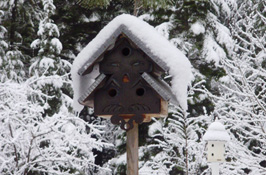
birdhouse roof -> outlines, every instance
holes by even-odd
[[[123,14],[114,19],[100,31],[96,37],[79,53],[73,64],[71,72],[73,81],[74,93],[74,108],[82,109],[75,104],[79,98],[88,88],[93,83],[93,79],[89,80],[86,78],[92,78],[95,76],[87,75],[82,77],[87,69],[95,65],[97,61],[101,56],[102,54],[113,47],[118,36],[122,34],[128,38],[136,45],[160,67],[163,71],[168,71],[172,78],[172,92],[176,97],[181,107],[185,110],[187,109],[187,87],[190,81],[192,73],[191,72],[191,65],[187,57],[166,39],[157,32],[152,26],[138,18],[127,14]],[[84,81],[88,82],[88,84],[84,86]],[[83,84],[81,88],[81,83]]]
[[[157,79],[153,77],[149,74],[145,72],[142,74],[142,78],[157,92],[165,101],[168,101],[175,105],[178,105],[178,102],[175,95],[172,92],[169,86],[163,81],[159,79]]]
[[[204,133],[203,140],[208,141],[228,141],[230,140],[230,136],[229,135],[225,129],[225,126],[221,123],[217,121],[216,121],[212,123],[211,124],[208,129],[206,133],[205,134]]]
[[[84,102],[86,98],[91,95],[102,82],[105,78],[107,76],[104,74],[100,74],[88,89],[83,93],[79,99],[78,98],[79,103],[83,103],[83,100]]]

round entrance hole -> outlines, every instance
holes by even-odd
[[[131,51],[131,49],[127,47],[126,47],[122,49],[122,53],[125,57],[126,56],[130,55]]]
[[[145,92],[144,88],[138,88],[136,91],[137,96],[143,96]]]
[[[111,97],[114,97],[118,94],[117,93],[116,89],[111,89],[108,91],[108,95]]]

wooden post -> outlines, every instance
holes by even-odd
[[[126,145],[127,153],[127,175],[138,175],[138,123],[137,125],[134,121],[134,126],[131,130],[127,131],[127,147]]]

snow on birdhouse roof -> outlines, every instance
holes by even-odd
[[[177,102],[176,96],[173,95],[171,90],[169,86],[163,81],[159,81],[161,80],[156,79],[147,73],[145,71],[142,75],[142,78],[157,92],[165,101],[169,101],[173,104],[176,105],[178,105],[178,100]]]
[[[216,121],[212,123],[211,124],[208,129],[206,133],[205,134],[204,133],[203,140],[208,141],[228,141],[230,140],[230,136],[229,135],[225,129],[225,126],[221,123],[217,121]]]
[[[100,74],[95,80],[85,93],[81,95],[81,96],[78,101],[82,104],[85,99],[92,93],[94,93],[92,92],[96,90],[96,89],[105,78],[107,76],[104,74]]]
[[[113,46],[117,38],[120,34],[124,34],[146,54],[159,66],[165,71],[169,71],[169,74],[172,75],[172,85],[171,89],[173,93],[176,97],[181,107],[185,110],[187,110],[187,87],[191,79],[191,65],[187,57],[178,49],[156,31],[154,27],[151,26],[147,23],[136,17],[126,14],[124,14],[119,16],[114,19],[100,31],[96,37],[79,53],[77,57],[74,61],[71,72],[72,77],[73,81],[74,95],[74,107],[78,110],[83,108],[77,104],[79,98],[87,89],[89,85],[81,86],[82,81],[84,81],[84,77],[81,76],[88,68],[95,64],[95,63],[103,53]],[[91,84],[94,80],[85,80]],[[86,77],[91,78],[89,75]]]

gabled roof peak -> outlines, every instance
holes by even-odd
[[[107,35],[104,41],[102,38],[102,45],[99,46],[95,51],[91,53],[91,56],[87,55],[87,60],[84,64],[78,71],[79,75],[83,75],[85,71],[97,61],[102,54],[115,44],[115,43],[120,35],[122,35],[125,37],[144,52],[147,55],[161,68],[165,71],[165,72],[169,70],[169,68],[163,59],[160,58],[152,51],[153,49],[147,45],[147,41],[143,39],[130,30],[129,26],[124,24],[119,24],[114,30],[112,33],[110,32],[108,37]],[[97,34],[95,39],[100,38]],[[103,30],[106,29],[105,27]],[[89,48],[92,49],[93,51],[93,48]]]

